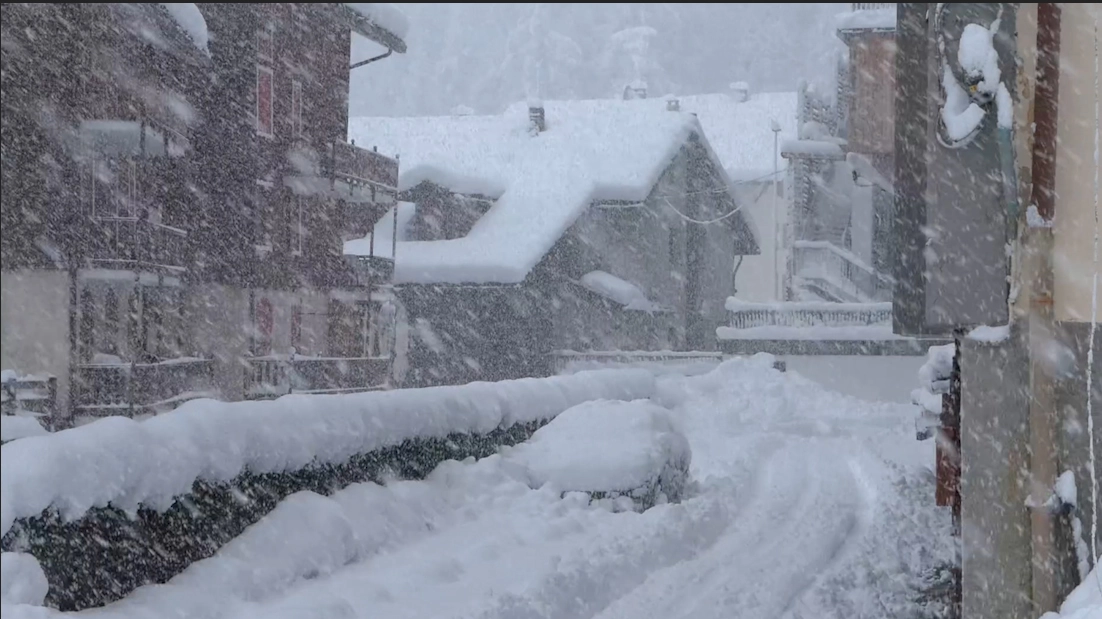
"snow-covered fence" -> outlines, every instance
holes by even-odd
[[[890,323],[892,316],[892,304],[888,302],[864,303],[802,302],[757,303],[743,301],[730,296],[724,304],[730,315],[730,328],[743,329],[774,326],[784,327],[834,326],[838,327],[853,326],[865,326]]]
[[[391,477],[420,478],[444,460],[488,456],[500,446],[524,441],[542,424],[572,406],[596,399],[644,399],[654,395],[655,378],[642,369],[586,371],[567,376],[370,393],[282,397],[276,400],[228,403],[206,400],[191,401],[172,412],[141,422],[117,416],[46,436],[21,439],[0,447],[0,521],[3,551],[29,552],[39,560],[51,586],[46,602],[61,609],[83,609],[116,600],[144,583],[165,582],[191,563],[207,557],[274,508],[285,496],[305,489],[327,495],[352,483]]]

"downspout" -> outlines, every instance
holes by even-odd
[[[350,71],[368,64],[378,61],[388,57],[393,53],[393,49],[388,48],[386,52],[380,55],[352,64],[349,69]]]
[[[1055,451],[1056,421],[1054,378],[1044,362],[1045,350],[1051,343],[1055,327],[1053,307],[1053,251],[1054,241],[1052,223],[1055,212],[1056,157],[1061,35],[1061,9],[1059,3],[1037,3],[1036,71],[1034,105],[1034,141],[1031,160],[1032,184],[1030,213],[1021,229],[1020,244],[1022,250],[1021,289],[1027,293],[1026,343],[1029,367],[1029,417],[1032,485],[1031,489],[1032,597],[1035,615],[1056,610],[1058,602],[1058,566],[1056,548],[1056,517],[1044,503],[1055,483],[1058,470]]]

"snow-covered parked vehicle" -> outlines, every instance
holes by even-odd
[[[622,506],[629,499],[633,508],[641,512],[656,504],[680,501],[688,480],[691,452],[687,439],[674,424],[666,409],[648,400],[623,401],[595,400],[569,408],[539,430],[526,442],[506,451],[503,457],[523,467],[533,488],[549,485],[563,493],[584,491],[597,500],[610,499]]]

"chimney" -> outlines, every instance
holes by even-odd
[[[734,100],[738,102],[744,102],[748,100],[750,96],[749,87],[748,83],[743,81],[731,83],[730,86]]]
[[[529,134],[536,135],[546,130],[545,111],[541,101],[530,100],[528,104],[529,108]]]
[[[666,107],[667,111],[680,111],[680,106],[679,99],[675,98],[671,98],[666,100]]]

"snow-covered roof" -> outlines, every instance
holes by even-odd
[[[397,218],[398,229],[397,234],[397,241],[401,243],[408,240],[407,229],[416,212],[416,205],[408,202],[398,202],[396,207],[389,210],[374,226],[374,247],[372,248],[370,237],[345,241],[343,254],[353,256],[373,256],[394,259],[392,249],[393,245],[395,220]]]
[[[535,136],[529,134],[528,104],[513,105],[500,116],[462,116],[411,118],[364,117],[351,119],[349,134],[359,143],[401,156],[400,190],[408,189],[427,179],[457,192],[482,194],[497,199],[493,207],[476,223],[465,237],[451,240],[403,242],[399,246],[394,275],[394,283],[519,283],[592,202],[606,200],[644,200],[690,136],[702,133],[699,121],[689,113],[667,111],[663,100],[604,101],[548,102],[545,106],[546,130]]]
[[[843,12],[835,15],[835,26],[838,31],[871,30],[895,31],[897,23],[897,11],[895,7],[866,9]]]
[[[182,29],[187,33],[194,45],[204,53],[209,55],[208,44],[209,36],[205,19],[195,3],[163,3],[162,5]]]
[[[349,9],[357,16],[367,22],[357,29],[360,33],[377,42],[397,52],[402,53],[406,51],[405,41],[409,30],[409,20],[402,11],[392,4],[382,3],[343,3],[343,6]]]

